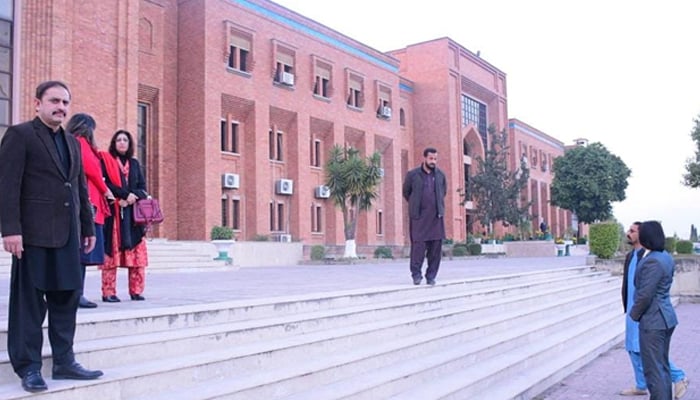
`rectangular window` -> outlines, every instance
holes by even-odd
[[[275,231],[275,206],[273,202],[270,202],[269,209],[269,217],[270,227],[270,231]]]
[[[227,151],[228,149],[228,142],[227,125],[227,120],[222,118],[220,122],[220,133],[221,147],[221,151]]]
[[[314,57],[314,84],[313,93],[317,96],[325,98],[331,98],[331,70],[332,72],[331,64],[319,60]]]
[[[137,153],[136,155],[141,164],[141,173],[147,178],[148,163],[147,154],[148,131],[149,127],[148,121],[150,112],[150,106],[146,103],[139,102],[137,108],[138,113],[137,128]]]
[[[227,64],[228,68],[243,72],[252,72],[252,34],[233,27],[231,23],[228,23],[229,46],[228,51]]]
[[[347,105],[352,107],[359,108],[363,108],[363,78],[360,76],[349,72],[348,79],[348,90]]]
[[[279,131],[276,134],[276,158],[274,158],[278,161],[283,161],[283,133]]]
[[[315,167],[320,167],[321,165],[321,141],[319,140],[313,140],[312,145],[311,161],[311,165]]]
[[[284,231],[284,204],[282,203],[278,203],[277,206],[277,230],[280,231]]]
[[[12,118],[13,78],[13,65],[12,61],[15,54],[13,47],[14,42],[13,33],[13,1],[10,0],[6,5],[0,7],[0,38],[0,141],[11,124]]]
[[[221,200],[221,226],[227,227],[229,222],[228,219],[229,212],[228,205],[228,199],[224,195]]]
[[[377,213],[377,218],[376,222],[377,226],[376,227],[376,231],[378,235],[383,235],[383,214],[382,210],[378,210]]]
[[[323,211],[322,206],[318,205],[311,205],[311,210],[312,232],[317,233],[322,232],[322,215]]]
[[[392,115],[391,100],[391,90],[388,86],[378,83],[377,88],[378,95],[377,112],[377,117],[384,119],[390,119]]]
[[[284,160],[283,153],[284,148],[283,145],[283,132],[279,131],[275,131],[274,129],[270,129],[268,134],[269,146],[269,160],[282,161]]]
[[[238,199],[233,199],[232,202],[232,229],[236,230],[240,230],[240,200]]]
[[[462,95],[462,125],[466,127],[469,123],[473,123],[477,128],[477,130],[482,140],[484,148],[488,148],[487,143],[487,132],[486,105],[465,95]]]
[[[228,125],[226,119],[222,118],[220,124],[221,151],[226,152],[239,153],[238,144],[238,131],[239,125],[237,122],[233,121]],[[227,131],[227,125],[230,126],[230,131]]]
[[[282,44],[276,40],[273,40],[273,57],[275,61],[274,82],[287,86],[295,86],[295,50],[290,46]]]

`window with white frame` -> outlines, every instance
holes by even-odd
[[[311,207],[311,211],[312,231],[314,233],[322,233],[322,218],[323,210],[322,206],[314,203]]]
[[[277,161],[284,161],[283,154],[284,146],[283,148],[284,133],[273,128],[269,129],[269,159]]]
[[[231,35],[230,40],[227,67],[242,72],[252,72],[252,36],[250,36],[238,31],[234,31]]]
[[[322,164],[322,160],[321,156],[322,150],[322,142],[318,139],[313,139],[311,145],[311,156],[310,158],[312,167],[320,167]]]

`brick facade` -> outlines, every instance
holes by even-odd
[[[292,11],[265,0],[193,0],[87,1],[15,0],[15,58],[14,123],[34,117],[30,102],[37,82],[58,78],[69,84],[73,95],[72,112],[88,112],[98,120],[98,143],[105,149],[114,130],[124,128],[138,136],[141,160],[146,166],[149,191],[161,200],[167,218],[154,235],[171,239],[204,240],[214,224],[236,225],[238,239],[251,239],[258,235],[288,235],[307,244],[343,244],[343,218],[330,199],[316,198],[315,189],[325,181],[323,166],[333,145],[353,146],[366,155],[379,151],[384,174],[375,208],[360,215],[356,241],[362,245],[404,245],[408,241],[406,204],[400,196],[404,173],[420,163],[424,146],[437,147],[440,166],[448,175],[447,237],[465,240],[467,212],[461,204],[457,189],[463,186],[467,169],[463,143],[468,143],[472,156],[484,154],[484,143],[478,122],[463,120],[464,94],[498,130],[509,127],[518,140],[554,155],[562,153],[563,145],[551,137],[522,134],[519,120],[508,122],[505,74],[449,38],[436,39],[384,54]],[[545,198],[551,174],[538,176],[532,175]],[[557,221],[558,211],[539,205],[547,221]],[[280,180],[291,180],[292,194],[277,191]],[[221,185],[223,176],[231,177],[231,185]]]

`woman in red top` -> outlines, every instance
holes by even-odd
[[[75,136],[80,144],[82,161],[87,182],[89,198],[94,210],[95,229],[97,240],[94,250],[89,253],[81,253],[81,263],[83,267],[83,287],[85,278],[85,266],[90,265],[101,265],[104,261],[104,242],[103,227],[105,216],[110,214],[108,201],[114,201],[114,196],[104,181],[101,165],[94,137],[94,131],[96,127],[95,121],[89,114],[77,113],[70,119],[66,127],[66,131]],[[83,308],[96,308],[97,304],[88,300],[81,294],[79,306]]]

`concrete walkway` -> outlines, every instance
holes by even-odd
[[[81,309],[78,316],[94,313],[108,313],[117,310],[123,311],[245,299],[254,299],[372,287],[411,284],[407,260],[341,265],[294,265],[283,267],[252,267],[220,272],[208,272],[148,273],[145,293],[146,301],[136,302],[129,300],[126,271],[120,269],[117,288],[121,303],[106,304],[98,301],[99,307],[95,309]],[[552,400],[597,399],[602,400],[625,398],[616,395],[619,391],[633,385],[632,371],[623,347],[618,345],[538,398]],[[488,258],[453,260],[443,260],[438,277],[440,281],[585,265],[585,256],[526,258]],[[685,369],[691,383],[686,399],[700,399],[700,377],[697,383],[694,378],[700,376],[700,304],[682,304],[677,309],[681,323],[674,335],[672,346],[672,358],[676,364]],[[86,280],[86,296],[94,301],[101,299],[99,272],[91,269]],[[0,325],[6,326],[9,278],[0,278]]]

